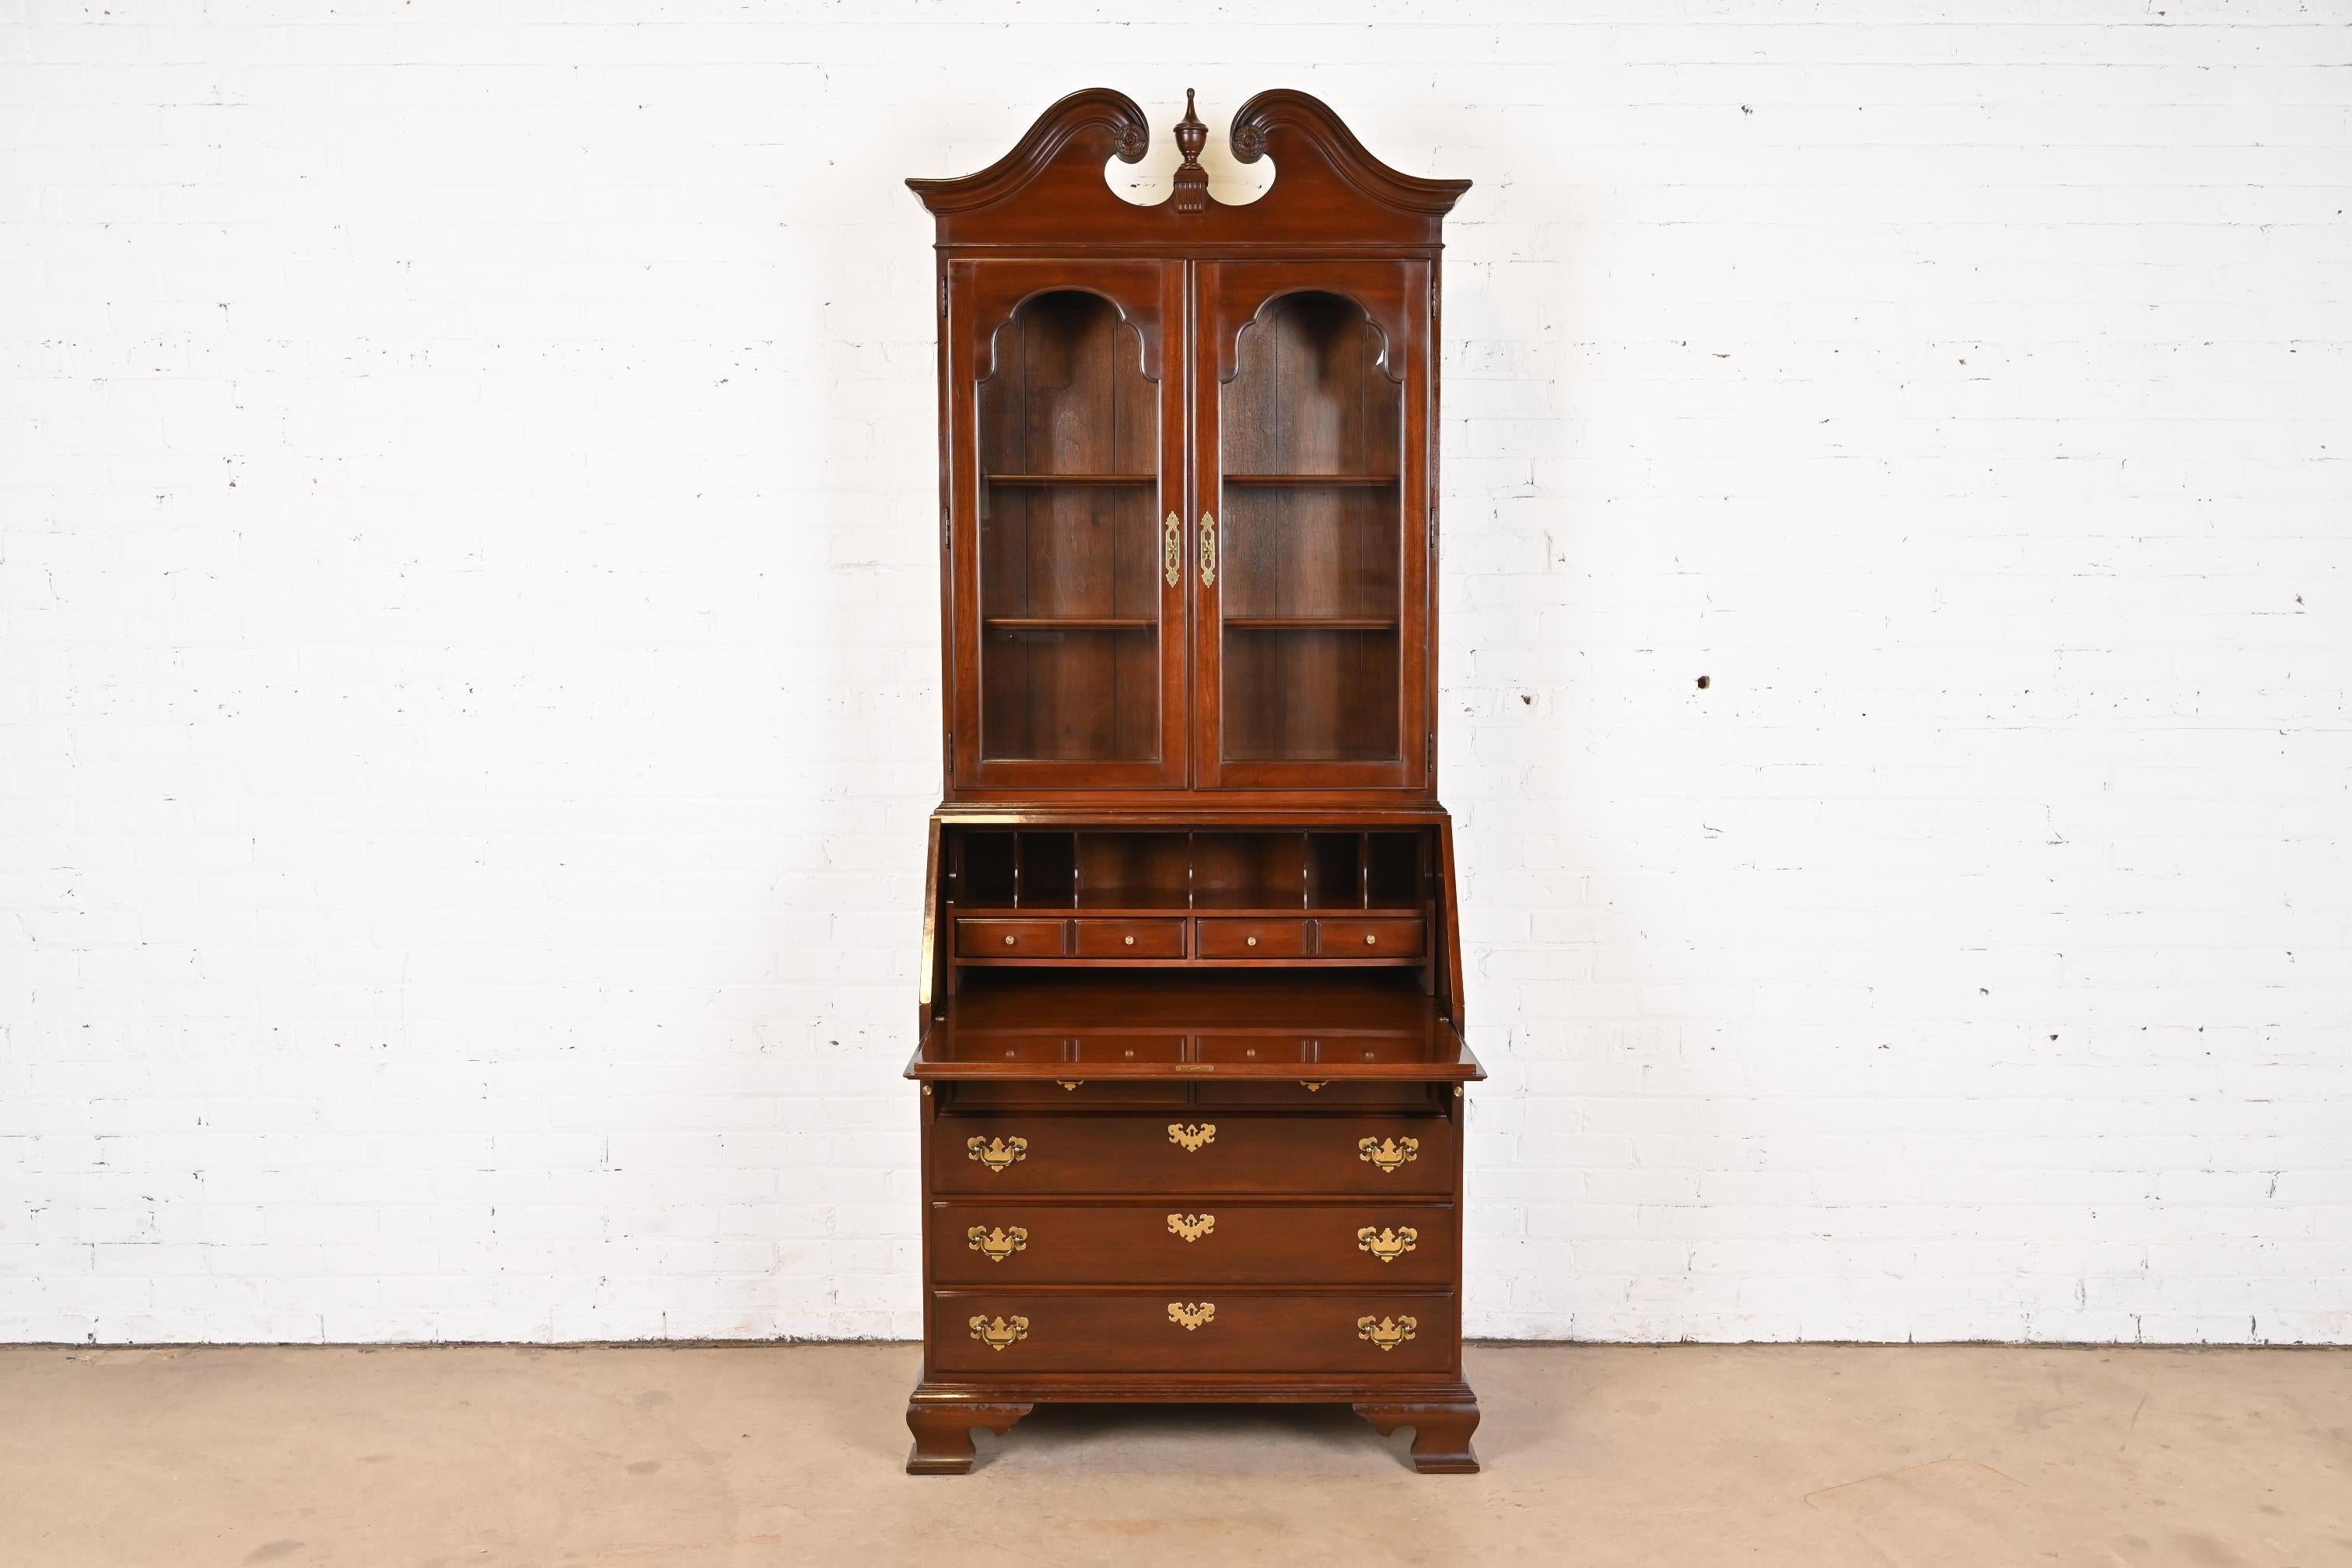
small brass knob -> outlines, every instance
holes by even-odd
[[[1364,938],[1364,941],[1367,945],[1372,945],[1376,944],[1376,936],[1371,933],[1367,933]]]
[[[1004,945],[1015,945],[1016,940],[1014,936],[1008,934],[1003,938]]]
[[[1130,946],[1134,945],[1136,938],[1131,934],[1124,937],[1123,942],[1124,945]]]
[[[1258,939],[1255,936],[1250,936],[1245,939],[1247,946],[1255,947],[1257,943]]]

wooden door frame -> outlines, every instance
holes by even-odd
[[[1430,669],[1434,542],[1431,477],[1434,396],[1433,262],[1423,258],[1204,260],[1194,263],[1191,287],[1192,433],[1190,488],[1194,514],[1223,513],[1222,390],[1234,372],[1239,334],[1270,302],[1292,293],[1320,292],[1349,299],[1381,331],[1402,368],[1402,416],[1400,422],[1399,609],[1399,757],[1391,762],[1227,761],[1223,754],[1221,586],[1195,584],[1192,700],[1193,782],[1197,789],[1428,790],[1433,771]],[[1234,308],[1239,299],[1250,300],[1245,315]]]
[[[956,258],[945,267],[947,388],[942,459],[948,473],[947,596],[953,608],[945,656],[952,755],[950,789],[1181,788],[1188,780],[1190,730],[1187,710],[1192,568],[1189,548],[1181,548],[1176,583],[1160,579],[1159,671],[1159,758],[1148,761],[986,759],[981,696],[982,626],[978,386],[996,334],[1023,303],[1039,294],[1067,290],[1092,294],[1110,303],[1141,337],[1145,373],[1159,390],[1159,482],[1153,517],[1174,513],[1188,544],[1186,435],[1190,356],[1185,351],[1186,270],[1181,261],[1153,258],[1048,259]]]

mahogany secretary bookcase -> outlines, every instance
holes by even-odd
[[[1156,206],[1127,203],[1105,181],[1108,160],[1139,161],[1150,137],[1141,110],[1119,92],[1091,89],[1055,103],[999,163],[967,178],[908,181],[938,223],[946,791],[930,824],[919,1023],[926,1331],[923,1371],[908,1407],[914,1473],[968,1471],[975,1426],[1003,1432],[1040,1401],[1349,1402],[1382,1433],[1410,1426],[1419,1470],[1469,1472],[1478,1406],[1462,1374],[1460,1310],[1464,1085],[1485,1076],[1465,1047],[1451,820],[1434,798],[1437,334],[1442,220],[1468,183],[1409,177],[1376,161],[1328,107],[1299,91],[1261,92],[1232,121],[1234,156],[1274,163],[1272,187],[1245,206],[1211,200],[1189,92],[1173,194]]]

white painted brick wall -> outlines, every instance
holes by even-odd
[[[2347,863],[2352,527],[2352,16],[2340,3],[1491,4],[1192,6],[537,3],[0,3],[0,1341],[910,1335],[917,1328],[914,1100],[905,1086],[922,842],[938,750],[929,224],[898,181],[982,165],[1061,92],[1108,82],[1171,123],[1190,84],[1214,125],[1261,86],[1315,90],[1400,167],[1476,180],[1452,226],[1446,343],[1444,793],[1461,816],[1475,1039],[1495,1076],[1473,1099],[1472,1331],[1601,1338],[2352,1341],[2352,869]]]

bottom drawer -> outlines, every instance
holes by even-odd
[[[1458,1301],[1451,1293],[1371,1292],[1307,1296],[1192,1287],[1148,1292],[1086,1293],[944,1291],[934,1293],[929,1373],[1022,1374],[1122,1373],[1170,1375],[1195,1373],[1270,1373],[1333,1375],[1453,1372],[1458,1358]]]

